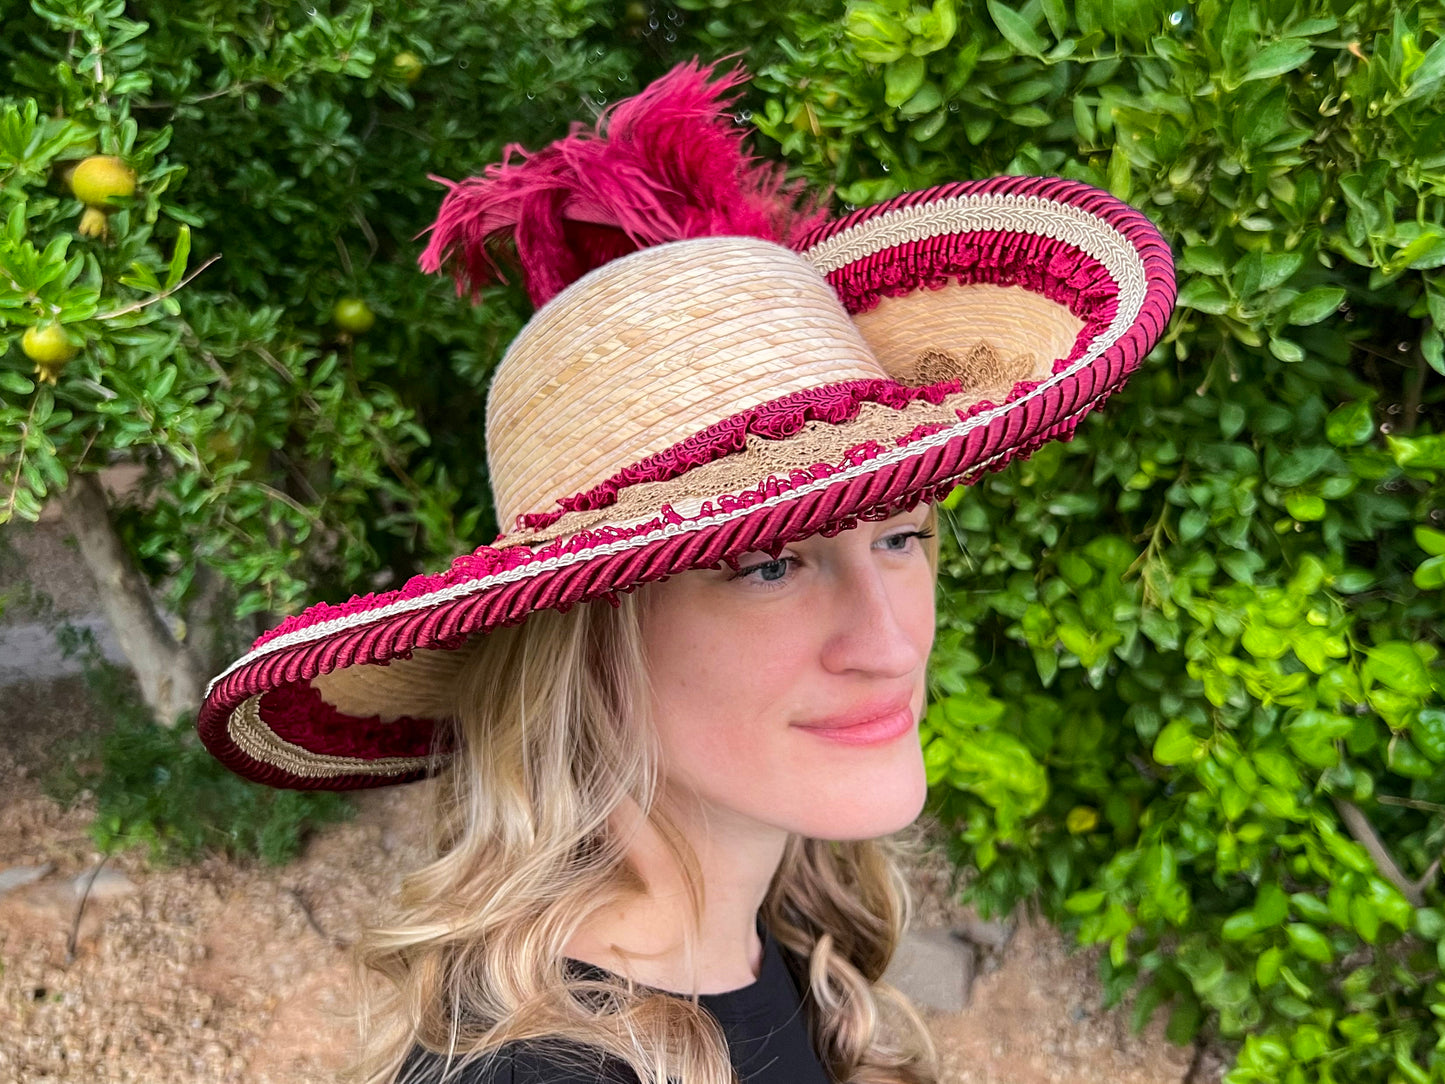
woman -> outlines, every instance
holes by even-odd
[[[450,187],[422,263],[430,271],[449,265],[472,293],[499,275],[495,258],[515,258],[538,309],[501,361],[488,396],[487,456],[502,537],[393,593],[314,607],[264,637],[212,685],[199,722],[204,741],[233,769],[275,785],[340,789],[403,781],[438,770],[433,860],[404,883],[399,921],[368,938],[363,960],[387,981],[369,1020],[366,1081],[933,1081],[935,1074],[921,1022],[880,979],[907,922],[907,898],[886,837],[913,822],[925,796],[918,730],[933,623],[933,499],[1071,429],[1157,341],[1174,297],[1169,253],[1145,218],[1086,185],[1049,179],[1005,178],[917,192],[830,223],[743,154],[725,94],[741,80],[687,64],[569,138]]]

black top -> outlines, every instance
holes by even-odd
[[[741,1084],[831,1084],[812,1046],[799,990],[773,937],[764,929],[762,965],[754,983],[732,991],[700,995],[698,1001],[720,1024],[728,1043],[732,1063]],[[453,1078],[459,1084],[637,1084],[637,1077],[623,1062],[580,1051],[577,1047],[540,1042],[505,1043],[492,1058],[481,1059]],[[429,1084],[442,1079],[446,1058],[416,1049],[398,1078],[399,1084]],[[599,968],[571,960],[568,967],[581,978],[607,974]]]

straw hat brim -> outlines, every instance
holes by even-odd
[[[1120,386],[1162,334],[1175,299],[1171,252],[1147,218],[1092,186],[1059,179],[1010,177],[943,186],[862,209],[816,230],[796,247],[826,278],[893,380],[863,380],[783,396],[695,436],[681,453],[657,456],[533,516],[496,544],[457,559],[446,573],[416,578],[397,591],[312,607],[266,635],[210,686],[198,723],[202,740],[219,759],[244,776],[278,786],[340,790],[406,781],[433,771],[446,752],[433,747],[438,721],[450,714],[450,679],[466,659],[460,648],[491,629],[519,623],[538,608],[562,609],[751,551],[765,550],[933,499],[1071,432],[1084,416]]]

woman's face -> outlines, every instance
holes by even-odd
[[[738,567],[688,572],[647,587],[642,619],[666,784],[673,795],[692,794],[710,823],[722,816],[824,840],[873,839],[909,825],[921,811],[926,785],[917,725],[924,707],[925,669],[934,634],[934,574],[920,533],[930,516],[923,504],[882,522],[864,522],[831,538],[816,536],[786,547],[775,560],[762,551],[741,556]]]

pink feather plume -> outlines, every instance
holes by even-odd
[[[734,69],[709,83],[715,68],[693,61],[678,66],[633,97],[607,108],[592,129],[576,122],[569,135],[534,153],[508,145],[502,162],[488,166],[482,175],[449,185],[420,264],[423,270],[435,273],[450,261],[459,293],[470,293],[475,301],[483,286],[503,280],[499,256],[519,267],[532,300],[538,307],[591,269],[640,248],[688,238],[745,235],[785,243],[826,218],[815,202],[799,206],[800,187],[785,185],[782,167],[758,162],[743,152],[744,131],[733,124],[727,108],[738,96],[727,93],[745,81],[745,73]]]

